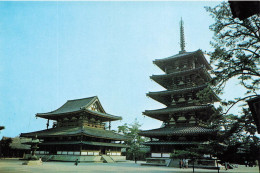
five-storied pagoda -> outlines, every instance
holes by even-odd
[[[94,162],[112,162],[127,159],[121,155],[121,148],[126,148],[127,146],[121,142],[127,140],[124,136],[116,133],[110,130],[110,121],[121,120],[121,117],[107,114],[103,108],[97,96],[92,97],[67,101],[66,103],[56,110],[46,113],[40,113],[36,114],[36,117],[47,119],[47,129],[45,130],[28,133],[23,133],[19,136],[32,138],[36,136],[43,142],[38,144],[39,148],[36,154],[44,160],[69,161],[75,161],[77,158],[79,161]],[[49,124],[49,120],[54,120],[53,128],[48,128]],[[109,131],[107,128],[106,124],[108,124]]]
[[[143,131],[139,134],[142,136],[149,137],[150,141],[143,144],[151,147],[151,157],[146,161],[151,163],[156,161],[165,164],[165,159],[170,157],[170,153],[172,153],[176,150],[184,150],[188,147],[197,146],[201,144],[205,144],[216,135],[217,130],[209,128],[210,123],[209,119],[215,111],[215,107],[211,104],[219,100],[213,91],[207,92],[209,100],[199,101],[197,93],[207,87],[211,77],[207,71],[211,69],[211,67],[205,58],[202,51],[198,50],[193,52],[186,52],[185,50],[184,35],[183,22],[181,19],[180,34],[180,43],[181,51],[176,55],[162,59],[157,59],[153,62],[166,73],[162,75],[152,75],[150,78],[159,84],[167,90],[155,92],[149,92],[147,96],[167,106],[166,108],[154,110],[146,110],[143,114],[152,118],[162,121],[163,123],[162,127],[155,129]]]

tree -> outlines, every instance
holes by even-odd
[[[214,32],[213,40],[211,44],[215,50],[207,53],[210,57],[210,61],[216,68],[211,71],[215,76],[212,81],[212,83],[215,87],[217,93],[222,93],[226,83],[233,78],[237,78],[242,86],[246,89],[246,94],[250,94],[249,96],[237,98],[225,104],[232,105],[240,101],[256,95],[259,89],[260,81],[260,73],[259,68],[260,58],[260,18],[258,15],[254,15],[242,21],[236,18],[236,19],[233,18],[228,2],[222,2],[221,4],[213,8],[207,6],[206,9],[215,20],[215,23],[210,26],[210,30]]]
[[[10,156],[10,151],[11,149],[10,144],[12,143],[12,139],[11,138],[3,137],[1,141],[0,142],[0,157],[6,157]]]
[[[213,40],[210,44],[213,46],[214,50],[207,53],[210,57],[210,62],[213,67],[212,73],[214,76],[211,82],[212,86],[217,94],[222,94],[226,84],[230,79],[237,79],[241,85],[246,89],[246,93],[241,93],[240,97],[236,98],[232,98],[228,101],[221,101],[222,106],[227,109],[219,120],[218,126],[225,128],[220,133],[218,138],[219,142],[222,142],[228,146],[223,152],[232,154],[241,147],[246,150],[247,154],[251,152],[252,156],[259,152],[259,138],[255,137],[256,128],[251,115],[247,107],[243,106],[241,116],[233,115],[228,114],[229,110],[236,104],[249,98],[259,95],[260,75],[259,66],[260,68],[260,18],[258,15],[254,15],[242,21],[238,19],[234,19],[231,12],[228,2],[223,2],[212,9],[211,7],[205,7],[215,21],[215,23],[210,26],[210,30],[214,32]],[[232,158],[237,158],[233,154]]]
[[[127,159],[130,159],[137,160],[142,158],[140,157],[145,155],[145,154],[140,148],[142,144],[142,143],[146,141],[146,138],[143,137],[138,135],[138,134],[140,131],[141,124],[135,119],[136,120],[132,123],[128,125],[126,122],[123,126],[118,126],[118,133],[124,134],[129,140],[125,142],[129,147],[129,148],[126,153],[127,157]]]
[[[218,141],[224,144],[228,147],[222,149],[222,155],[219,155],[219,158],[224,161],[234,162],[239,163],[243,163],[250,157],[246,157],[246,155],[251,157],[250,161],[252,161],[257,158],[258,153],[260,152],[259,149],[259,145],[260,141],[258,137],[256,135],[256,128],[253,122],[252,116],[248,109],[243,108],[243,115],[239,117],[234,115],[227,115],[225,116],[225,120],[221,126],[225,129],[220,132],[220,134],[218,137]],[[242,152],[239,150],[243,150]]]
[[[174,153],[171,153],[171,158],[176,159],[189,159],[192,163],[193,171],[193,173],[195,169],[194,164],[195,160],[205,158],[204,155],[207,154],[211,154],[216,152],[213,152],[212,147],[209,147],[209,145],[198,145],[200,146],[196,146],[190,147],[184,150],[175,150]],[[181,168],[181,165],[180,166]]]

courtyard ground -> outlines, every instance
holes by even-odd
[[[172,168],[167,167],[145,166],[140,166],[140,162],[136,164],[134,162],[130,161],[118,163],[79,163],[78,167],[71,162],[44,162],[43,165],[37,166],[32,166],[22,165],[23,161],[16,159],[0,159],[0,173],[48,173],[69,172],[73,173],[77,172],[98,173],[106,173],[104,172],[112,173],[116,172],[117,173],[171,173],[193,173],[191,168],[186,169]],[[235,169],[231,170],[220,170],[220,173],[258,173],[258,167],[246,167],[240,164],[239,167]],[[210,173],[217,172],[217,170],[195,169],[195,173]]]

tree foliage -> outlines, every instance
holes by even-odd
[[[257,90],[259,90],[260,80],[259,62],[260,52],[260,19],[258,15],[254,15],[242,21],[238,19],[234,19],[231,12],[228,2],[222,2],[221,4],[213,8],[207,6],[206,9],[215,20],[215,23],[210,26],[210,30],[214,32],[214,36],[211,44],[214,48],[214,51],[208,53],[210,57],[210,61],[216,68],[212,71],[215,76],[212,82],[215,86],[217,92],[220,94],[225,86],[226,82],[232,78],[237,78],[242,86],[247,90],[247,94],[251,94],[256,95]]]
[[[129,148],[126,153],[127,157],[127,159],[140,159],[143,154],[144,156],[143,150],[142,152],[140,148],[142,144],[142,143],[146,141],[147,139],[137,134],[141,131],[140,130],[141,125],[135,118],[135,121],[133,123],[129,124],[125,123],[124,125],[120,126],[118,126],[118,133],[124,134],[129,140],[125,142],[129,147]]]
[[[258,15],[254,15],[242,21],[236,18],[233,18],[228,2],[223,2],[213,8],[205,7],[215,21],[210,27],[210,29],[214,34],[213,39],[210,43],[215,50],[206,53],[210,56],[210,62],[213,67],[212,73],[214,78],[211,82],[211,87],[215,90],[217,94],[222,94],[226,84],[231,79],[237,79],[241,85],[246,89],[246,93],[240,93],[240,97],[236,98],[231,98],[227,101],[221,101],[221,107],[218,108],[219,112],[222,112],[222,116],[219,116],[216,120],[214,124],[223,130],[221,130],[217,138],[219,143],[222,143],[227,146],[221,152],[224,159],[238,158],[234,154],[238,153],[239,148],[243,148],[243,153],[252,156],[252,159],[259,151],[259,138],[255,135],[256,131],[256,127],[252,118],[252,116],[245,104],[242,107],[241,116],[233,115],[228,113],[231,108],[239,102],[244,101],[249,98],[259,95],[260,75],[259,66],[260,68],[260,18]],[[223,108],[225,108],[226,112],[223,112]],[[202,100],[204,93],[202,91]]]
[[[12,139],[10,138],[2,138],[2,140],[0,142],[0,157],[4,156],[2,157],[8,157],[10,155],[10,151],[11,149],[10,144],[12,143]]]
[[[206,153],[202,152],[204,153],[201,153],[201,146],[197,147],[192,147],[188,148],[185,150],[175,150],[175,152],[173,153],[171,153],[171,157],[173,158],[182,159],[189,159],[200,158],[204,156],[202,155]],[[205,149],[204,146],[203,149]]]

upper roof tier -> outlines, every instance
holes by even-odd
[[[165,58],[161,59],[157,59],[153,61],[160,69],[166,72],[166,67],[169,66],[173,65],[175,63],[182,61],[186,59],[193,59],[198,61],[199,63],[204,65],[208,70],[212,69],[210,65],[206,59],[202,51],[199,48],[199,50],[191,52],[185,52],[181,53]]]
[[[175,77],[184,77],[196,74],[197,75],[198,75],[202,78],[207,82],[211,80],[212,79],[205,68],[205,67],[200,66],[202,67],[180,71],[174,72],[168,74],[158,75],[152,75],[150,78],[156,82],[160,85],[167,89],[170,87],[168,86],[172,84]]]
[[[95,96],[93,97],[85,98],[73,100],[68,100],[66,103],[56,110],[50,112],[44,113],[37,113],[36,116],[37,117],[54,120],[68,116],[77,116],[81,114],[90,114],[97,117],[101,120],[104,121],[108,121],[121,120],[122,118],[123,117],[111,115],[106,113],[101,104],[97,96]]]

